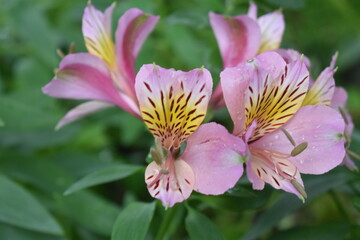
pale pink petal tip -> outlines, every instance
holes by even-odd
[[[175,204],[181,202],[185,200],[190,196],[194,186],[195,179],[194,174],[191,168],[185,161],[181,160],[173,160],[175,161],[170,169],[166,169],[158,165],[154,162],[150,163],[146,169],[145,176],[145,181],[147,185],[148,190],[151,196],[160,200],[161,200],[164,207],[171,207]]]
[[[90,102],[83,103],[72,109],[59,121],[55,129],[58,130],[64,126],[70,123],[85,117],[91,114],[104,109],[111,107],[115,105],[106,102],[96,101],[88,101]]]
[[[257,19],[257,6],[255,2],[251,1],[249,7],[248,12],[248,16],[255,20]]]
[[[275,11],[273,12],[259,17],[257,21],[260,27],[262,36],[262,40],[259,52],[263,52],[276,49],[280,46],[285,27],[285,24],[284,17],[281,11]]]
[[[242,175],[243,171],[243,164],[246,159],[246,147],[244,143],[241,139],[230,134],[228,132],[223,126],[215,123],[208,123],[202,125],[188,140],[186,150],[180,158],[187,162],[193,170],[195,175],[195,182],[194,189],[199,192],[204,194],[217,195],[222,194],[234,186]]]

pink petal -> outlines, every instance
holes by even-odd
[[[228,132],[223,126],[216,123],[202,124],[197,131],[189,137],[185,152],[179,157],[188,163],[194,171],[195,177],[195,182],[194,189],[199,192],[205,194],[217,195],[222,194],[234,186],[241,176],[243,172],[243,163],[246,159],[246,148],[244,143],[241,139],[230,134]]]
[[[135,8],[126,11],[119,20],[117,29],[115,34],[116,50],[116,56],[118,63],[118,67],[125,81],[118,84],[123,88],[128,88],[133,94],[135,97],[134,83],[135,85],[135,69],[134,67],[136,58],[145,40],[153,29],[160,17],[156,16],[147,14],[140,10]]]
[[[86,47],[90,53],[100,58],[110,66],[115,67],[115,54],[113,41],[111,35],[111,20],[112,14],[115,4],[113,4],[103,13],[95,8],[92,4],[88,4],[88,5],[85,9],[82,22],[82,29],[85,40]]]
[[[251,0],[250,5],[248,11],[248,16],[255,20],[257,20],[257,5],[253,2]]]
[[[57,130],[63,127],[63,126],[75,121],[87,116],[101,110],[114,106],[115,105],[106,102],[96,101],[90,101],[79,105],[76,107],[70,110],[58,123],[56,127],[56,131]]]
[[[157,165],[155,162],[150,163],[146,169],[145,176],[145,181],[147,185],[148,190],[151,196],[155,198],[160,199],[165,207],[172,207],[176,203],[181,202],[185,200],[190,196],[193,189],[195,179],[194,174],[191,168],[185,161],[181,160],[175,160],[172,166],[171,164],[171,169],[166,169],[166,167]],[[167,171],[167,174],[161,173]]]
[[[269,150],[256,147],[256,151],[250,144],[250,152],[251,156],[249,161],[247,163],[247,175],[249,180],[253,185],[254,190],[263,190],[265,182],[269,184],[276,189],[281,189],[287,192],[289,192],[301,197],[302,194],[295,187],[292,182],[295,181],[303,188],[303,183],[299,172],[297,168],[287,159],[277,158],[276,155],[272,156]]]
[[[354,171],[358,171],[358,169],[356,165],[351,159],[348,155],[349,154],[346,154],[341,164],[343,166],[347,167],[349,170]]]
[[[274,51],[281,55],[286,62],[287,64],[300,59],[301,58],[303,58],[303,60],[307,68],[309,69],[311,65],[310,60],[305,56],[299,52],[293,49],[284,49],[280,48],[275,50]]]
[[[276,49],[279,48],[282,38],[285,27],[285,23],[283,15],[280,11],[274,11],[274,12],[261,16],[257,21],[260,27],[261,31],[261,45],[259,51],[260,53],[263,52]]]
[[[339,107],[345,107],[347,102],[348,95],[345,89],[341,87],[335,87],[335,89],[332,100],[331,101],[331,107],[335,108],[336,110]]]
[[[149,129],[155,137],[161,140],[164,149],[177,148],[196,130],[203,120],[205,116],[212,89],[212,80],[211,75],[207,69],[195,69],[189,72],[177,71],[170,69],[166,69],[150,64],[142,66],[136,77],[136,91],[143,119]]]
[[[138,117],[138,106],[128,97],[118,92],[113,83],[110,73],[106,64],[99,58],[93,55],[85,53],[77,53],[65,56],[60,65],[56,75],[52,81],[42,88],[44,93],[50,96],[58,98],[78,99],[89,100],[97,100],[112,103],[120,107]]]
[[[210,12],[209,16],[211,25],[212,27],[218,43],[223,61],[224,68],[229,67],[233,67],[250,58],[254,57],[258,50],[260,45],[261,37],[260,29],[257,23],[252,19],[246,15],[242,15],[233,17],[229,17],[214,13]]]
[[[255,119],[257,122],[257,126],[249,140],[253,141],[266,134],[275,130],[290,119],[300,107],[307,91],[308,87],[308,79],[309,73],[305,65],[302,60],[295,61],[286,65],[282,69],[277,66],[262,62],[257,57],[253,64],[256,72],[255,76],[251,82],[245,96],[246,122],[246,128],[248,128]],[[272,66],[272,71],[263,68],[262,66]],[[272,52],[269,52],[258,56],[268,55]],[[275,55],[282,59],[278,54]],[[279,70],[281,70],[278,76]]]
[[[233,133],[238,136],[243,134],[245,130],[245,124],[246,120],[245,113],[245,93],[247,90],[251,80],[254,75],[254,71],[246,65],[244,65],[234,68],[227,68],[220,73],[221,86],[223,90],[224,98],[226,105],[234,125]]]
[[[336,59],[336,55],[334,55],[331,62],[330,66],[324,69],[314,83],[308,92],[304,100],[303,105],[318,105],[318,104],[330,106],[333,96],[335,88],[335,81],[333,75],[334,77],[335,71],[336,71],[334,67]]]
[[[308,142],[308,147],[298,155],[288,159],[299,169],[300,173],[315,174],[322,174],[332,169],[341,163],[345,155],[345,151],[344,144],[345,140],[343,136],[345,125],[341,115],[336,111],[329,107],[320,105],[314,106],[311,105],[300,108],[293,118],[283,126],[291,135],[297,145],[303,142]],[[293,148],[290,142],[280,129],[268,134],[251,144],[254,146],[266,148],[283,153],[290,154]]]
[[[250,84],[259,84],[259,81],[265,81],[260,79],[256,71],[261,68],[261,74],[270,74],[274,78],[278,78],[285,68],[285,61],[277,54],[273,52],[267,52],[260,55],[253,59],[234,68],[227,68],[220,74],[221,86],[223,90],[225,102],[231,117],[234,123],[234,128],[233,133],[236,135],[242,135],[246,129],[245,128],[246,117],[245,112],[245,94],[248,90]]]

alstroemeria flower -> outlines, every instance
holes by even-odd
[[[345,110],[347,99],[347,95],[346,91],[342,88],[335,86],[335,82],[334,75],[336,71],[335,64],[336,64],[337,54],[335,54],[332,58],[331,62],[329,67],[325,68],[320,74],[309,90],[303,103],[303,106],[308,105],[321,105],[330,106],[341,113],[345,123],[345,130],[344,134],[346,138],[348,145],[347,149],[350,144],[350,137],[352,133],[354,126],[352,119],[349,113]],[[343,160],[342,165],[344,165],[351,170],[356,170],[357,168],[353,161],[351,159],[349,155],[355,154],[348,150]]]
[[[85,40],[85,44],[89,53],[78,53],[66,55],[61,62],[59,67],[53,80],[42,89],[44,93],[52,97],[72,99],[93,100],[82,104],[69,111],[63,119],[58,123],[57,128],[97,111],[115,105],[140,118],[140,114],[134,86],[135,82],[135,70],[134,68],[135,60],[144,41],[154,27],[158,20],[157,16],[149,15],[138,9],[131,9],[125,12],[119,20],[114,42],[111,35],[111,20],[114,4],[107,8],[103,14],[92,5],[90,3],[84,10],[82,29]]]
[[[327,172],[341,163],[345,154],[343,133],[345,125],[341,116],[338,112],[327,106],[302,106],[308,90],[309,80],[309,73],[304,62],[301,58],[287,64],[281,56],[274,52],[266,52],[236,67],[225,69],[221,74],[221,83],[223,88],[225,101],[234,124],[233,134],[245,140],[248,144],[250,157],[246,164],[247,174],[255,189],[261,190],[266,182],[277,189],[282,189],[288,192],[293,193],[303,199],[306,197],[300,173],[313,174],[321,174]]]
[[[242,140],[229,134],[225,128],[220,125],[213,123],[206,124],[199,127],[205,117],[212,89],[212,79],[208,70],[204,68],[192,70],[188,72],[176,71],[172,69],[165,69],[155,65],[143,65],[136,77],[136,91],[143,119],[148,128],[155,138],[156,147],[150,151],[154,160],[147,168],[145,174],[145,179],[149,193],[155,198],[160,199],[164,206],[171,207],[176,203],[187,199],[193,190],[206,194],[221,194],[233,187],[243,171],[243,167],[240,161],[245,152],[245,145]],[[184,153],[178,156],[180,146],[187,140],[187,145]]]
[[[217,14],[211,12],[209,15],[211,25],[218,43],[220,50],[224,68],[237,66],[247,60],[254,57],[259,54],[266,51],[278,49],[281,42],[285,26],[284,18],[281,11],[275,11],[257,18],[257,7],[255,3],[251,3],[248,14],[239,15],[234,17]],[[211,100],[211,104],[216,108],[224,106],[221,87],[219,84],[216,89]]]

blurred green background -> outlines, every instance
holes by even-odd
[[[80,102],[54,99],[42,94],[40,88],[50,81],[60,60],[56,53],[58,47],[66,52],[71,42],[75,42],[77,52],[85,51],[81,29],[81,20],[86,1],[74,0],[0,0],[0,117],[5,125],[0,128],[0,240],[95,240],[110,239],[115,220],[120,213],[117,224],[127,226],[123,219],[131,219],[131,208],[123,209],[133,202],[151,202],[143,177],[146,157],[153,140],[144,124],[120,109],[114,108],[100,112],[57,131],[53,130],[57,122],[69,109]],[[244,177],[234,189],[223,196],[211,197],[194,193],[186,204],[178,204],[172,209],[165,211],[158,202],[146,239],[343,239],[360,239],[360,177],[358,172],[350,172],[342,166],[322,176],[304,176],[305,186],[310,198],[303,204],[294,196],[268,187],[263,191],[253,191]],[[260,15],[282,7],[287,26],[281,47],[296,49],[310,58],[314,77],[329,64],[332,55],[339,50],[338,70],[335,76],[338,85],[345,87],[349,93],[348,109],[359,127],[360,118],[360,0],[265,0],[257,2]],[[187,1],[153,0],[117,1],[113,19],[114,30],[119,16],[131,7],[137,7],[147,12],[162,16],[159,23],[145,43],[137,61],[137,70],[142,64],[155,62],[161,66],[187,70],[203,65],[211,71],[216,83],[222,67],[219,51],[208,20],[208,11],[235,15],[247,13],[248,1],[197,0]],[[105,183],[64,196],[64,191],[77,180],[95,171],[95,183]],[[360,154],[360,130],[353,132],[352,150]],[[223,109],[214,119],[231,127],[227,113]],[[113,1],[93,0],[93,4],[103,11]],[[147,224],[135,219],[132,226],[140,228]],[[154,204],[147,204],[147,211],[153,211]]]

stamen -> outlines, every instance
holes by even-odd
[[[61,59],[63,59],[65,55],[62,51],[63,50],[57,49],[56,52]]]
[[[158,172],[160,172],[160,174],[164,174],[165,175],[169,174],[169,171],[164,169],[162,169]]]
[[[295,180],[291,180],[292,185],[294,186],[297,191],[301,194],[301,197],[299,197],[303,202],[304,204],[306,197],[307,199],[307,195],[305,191],[305,190],[301,184]]]
[[[154,161],[160,166],[162,165],[163,159],[161,153],[158,152],[155,148],[151,148],[150,151],[151,156]]]
[[[304,142],[300,144],[294,148],[291,152],[291,156],[293,156],[293,157],[298,155],[304,151],[308,146],[308,143],[306,142]]]
[[[76,47],[74,42],[71,42],[70,46],[69,47],[69,52],[67,53],[71,54],[76,52],[75,51]]]
[[[339,111],[341,114],[344,120],[346,125],[350,124],[349,123],[349,121],[346,115],[346,112],[344,108],[342,107],[337,108],[339,109]]]
[[[155,62],[153,62],[153,67],[155,72],[156,71],[157,73],[158,69]]]
[[[294,140],[290,134],[285,128],[281,127],[280,128],[281,130],[285,135],[294,147],[296,147],[296,144]]]
[[[360,156],[353,152],[349,150],[347,150],[347,152],[349,155],[351,157],[355,159],[360,161]]]

